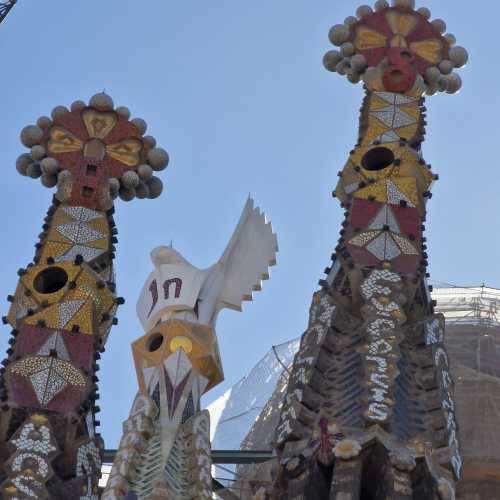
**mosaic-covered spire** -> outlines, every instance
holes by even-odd
[[[132,500],[165,500],[169,499],[208,500],[212,498],[210,443],[210,418],[207,410],[201,410],[201,396],[220,383],[224,378],[215,329],[218,313],[225,308],[241,310],[242,300],[252,300],[252,292],[261,290],[261,281],[269,278],[269,267],[276,264],[277,238],[265,216],[249,197],[236,228],[221,258],[207,269],[198,269],[172,247],[161,246],[150,252],[154,269],[145,282],[137,304],[137,313],[146,333],[132,344],[139,389],[129,419],[123,424],[124,431],[108,482],[102,498],[106,500],[125,498]]]
[[[167,152],[155,146],[155,139],[145,135],[146,123],[141,119],[129,120],[130,111],[124,107],[115,108],[110,97],[102,93],[92,97],[88,105],[80,101],[73,103],[70,110],[62,106],[54,108],[51,118],[41,117],[36,124],[25,127],[21,133],[21,142],[30,150],[17,159],[16,169],[23,175],[40,179],[43,186],[56,188],[56,194],[45,218],[33,261],[18,271],[19,281],[14,295],[7,297],[12,304],[4,321],[13,328],[6,359],[1,369],[0,458],[1,498],[97,499],[103,442],[96,429],[98,425],[98,363],[112,325],[116,323],[115,312],[124,299],[117,297],[113,264],[117,232],[113,218],[113,200],[118,196],[124,200],[158,197],[163,185],[153,173],[166,167],[168,160]]]
[[[366,5],[330,31],[330,41],[340,49],[328,52],[323,60],[327,69],[346,76],[351,83],[364,82],[365,97],[362,105],[358,141],[341,171],[335,193],[346,213],[331,264],[311,307],[309,325],[294,363],[275,438],[280,467],[272,497],[279,499],[418,499],[451,498],[461,466],[448,357],[443,345],[444,318],[434,312],[426,280],[428,259],[424,225],[431,184],[438,178],[423,158],[421,147],[426,129],[424,96],[441,91],[454,94],[462,84],[455,70],[467,62],[467,51],[455,45],[455,36],[445,33],[445,22],[431,19],[429,9],[417,9],[411,0],[395,0],[390,7],[386,1],[377,1],[374,9]]]

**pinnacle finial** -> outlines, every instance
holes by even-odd
[[[468,59],[467,51],[462,47],[456,46],[455,35],[445,34],[446,24],[440,19],[430,20],[431,12],[425,7],[415,10],[415,0],[392,0],[391,5],[385,0],[378,0],[373,9],[367,5],[360,6],[356,12],[356,17],[352,16],[345,19],[344,23],[333,26],[329,34],[330,42],[340,48],[326,53],[323,61],[327,70],[346,76],[350,82],[355,84],[361,81],[371,90],[401,93],[412,91],[416,93],[432,95],[438,92],[456,93],[461,88],[462,82],[460,77],[454,70],[465,65]]]
[[[113,199],[119,196],[124,202],[136,198],[156,198],[161,194],[163,186],[162,181],[153,175],[153,171],[162,171],[170,161],[166,151],[156,147],[156,139],[146,135],[147,123],[141,118],[130,119],[130,110],[123,106],[115,107],[112,98],[103,91],[94,95],[87,105],[82,101],[75,101],[68,110],[65,106],[55,106],[50,117],[40,117],[35,125],[29,125],[21,131],[21,142],[31,151],[20,156],[15,165],[20,174],[34,178],[39,178],[45,187],[58,187],[57,197],[61,201],[72,202],[76,197],[82,204],[85,197],[99,199],[95,203],[102,208],[110,208]]]

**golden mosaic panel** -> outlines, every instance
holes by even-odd
[[[55,154],[77,152],[83,148],[83,142],[67,130],[61,127],[56,126],[51,128],[50,133],[50,139],[48,142],[48,152]]]
[[[76,280],[81,271],[81,267],[71,262],[60,262],[53,265],[39,264],[28,268],[25,274],[20,278],[23,285],[30,290],[37,302],[47,301],[50,304],[60,301],[67,291],[69,283]],[[46,292],[41,291],[46,289]]]
[[[404,177],[400,178],[391,179],[396,186],[414,205],[418,207],[421,205],[417,185],[416,179],[412,177]]]
[[[39,312],[31,316],[25,317],[25,323],[29,325],[36,326],[39,321],[43,321],[47,328],[57,329],[61,328],[59,320],[59,306],[60,305],[56,304],[49,307],[43,309]]]
[[[21,376],[28,377],[34,373],[41,371],[46,370],[48,362],[46,356],[27,356],[11,366],[10,371]],[[56,364],[56,369],[59,375],[63,377],[65,381],[74,386],[81,388],[85,388],[87,384],[86,379],[79,370],[74,367],[71,363],[60,359],[57,359],[52,362]]]
[[[110,243],[110,232],[108,222],[105,213],[89,210],[83,207],[69,207],[63,205],[57,208],[51,221],[51,226],[41,248],[40,255],[42,262],[51,257],[57,261],[66,260],[73,260],[77,254],[81,254],[86,261],[91,261],[109,249]],[[90,249],[102,250],[97,252]],[[73,213],[67,212],[73,209]]]
[[[354,197],[368,200],[368,199],[382,203],[387,203],[387,191],[386,184],[384,180],[377,182],[358,191],[354,194]]]
[[[85,334],[92,334],[96,331],[104,313],[114,312],[117,307],[112,293],[107,287],[99,288],[98,284],[101,280],[100,276],[84,265],[80,267],[72,263],[62,263],[51,266],[41,266],[46,268],[57,267],[68,269],[76,268],[80,274],[74,279],[75,287],[71,288],[67,285],[58,293],[49,295],[56,295],[58,300],[48,300],[48,305],[42,309],[36,308],[36,313],[25,318],[26,324],[36,325],[42,320],[48,328],[71,330],[74,326],[78,326],[78,331]]]
[[[61,255],[67,252],[71,249],[73,245],[66,243],[62,243],[52,240],[50,233],[49,232],[49,237],[47,241],[43,245],[39,254],[41,262],[46,262],[47,258],[51,257],[56,258]]]
[[[116,125],[118,120],[116,113],[112,112],[103,112],[92,109],[86,109],[83,113],[82,118],[90,138],[104,139],[113,129]]]
[[[12,327],[16,327],[17,322],[26,316],[29,309],[35,310],[39,305],[34,299],[32,295],[28,296],[25,293],[27,289],[21,282],[17,285],[13,300],[8,313],[7,318],[9,322]]]
[[[73,326],[79,326],[79,333],[85,334],[92,335],[95,329],[94,325],[97,319],[94,313],[94,305],[91,300],[87,300],[80,308],[76,314],[65,324],[65,329],[72,330]]]
[[[363,145],[368,145],[373,141],[379,136],[391,130],[390,128],[386,126],[380,121],[374,117],[370,116],[368,120],[368,126],[363,136],[362,141]]]
[[[142,369],[149,367],[159,366],[178,348],[184,349],[190,361],[200,374],[207,378],[209,382],[205,392],[221,382],[224,378],[216,337],[213,329],[207,326],[180,320],[170,320],[158,325],[132,344],[132,349],[140,388],[146,392]],[[159,343],[159,338],[163,339],[157,349],[153,342]]]

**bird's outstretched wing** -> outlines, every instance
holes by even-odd
[[[273,233],[271,225],[258,207],[254,207],[254,201],[249,196],[237,226],[218,264],[223,271],[224,275],[222,288],[218,299],[217,310],[227,307],[241,312],[243,300],[252,301],[252,291],[261,291],[261,281],[269,278],[269,267],[276,264],[276,254],[278,247],[276,234]]]

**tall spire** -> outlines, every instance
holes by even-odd
[[[265,217],[250,198],[246,203],[239,222],[221,259],[208,269],[197,269],[172,247],[162,246],[154,249],[151,253],[154,270],[147,279],[138,301],[137,312],[146,333],[132,344],[139,389],[129,417],[124,424],[124,431],[103,498],[109,500],[124,498],[165,500],[169,499],[208,500],[212,499],[210,444],[210,420],[208,411],[201,409],[201,396],[220,383],[224,378],[215,329],[218,312],[224,308],[240,309],[242,300],[251,300],[252,291],[261,290],[261,280],[269,278],[269,267],[275,263],[277,239]]]
[[[162,183],[152,172],[166,168],[168,157],[166,151],[155,147],[155,138],[145,135],[146,123],[141,119],[129,120],[130,111],[124,107],[115,108],[109,95],[101,93],[92,97],[88,105],[81,101],[74,102],[69,110],[62,105],[54,108],[51,118],[41,116],[36,124],[25,127],[21,133],[21,141],[30,150],[18,158],[16,166],[20,174],[40,180],[43,186],[57,190],[44,222],[33,260],[26,268],[18,270],[19,280],[8,315],[3,321],[13,328],[6,359],[1,369],[0,456],[0,496],[4,498],[97,499],[101,464],[99,451],[105,446],[97,430],[99,361],[112,325],[116,323],[115,312],[124,299],[117,297],[113,267],[117,231],[113,218],[113,200],[118,196],[127,201],[133,198],[155,198],[161,193]]]
[[[396,0],[392,4],[379,0],[373,9],[367,5],[357,9],[356,15],[331,28],[329,38],[340,49],[327,52],[323,61],[327,69],[345,76],[353,85],[363,81],[366,94],[362,105],[358,140],[341,172],[335,194],[345,211],[339,241],[320,289],[313,297],[308,326],[295,359],[276,434],[276,449],[279,460],[279,470],[272,497],[278,499],[355,500],[451,498],[461,467],[448,358],[443,346],[444,318],[434,312],[426,279],[428,258],[425,236],[426,202],[431,197],[430,188],[437,177],[423,158],[421,147],[425,133],[424,94],[457,93],[462,83],[455,70],[467,62],[467,51],[455,45],[455,36],[445,33],[445,22],[431,19],[427,8],[416,9],[412,0]]]

